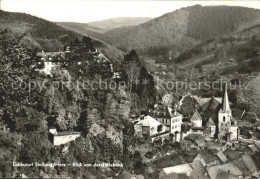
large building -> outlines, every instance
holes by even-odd
[[[151,116],[147,115],[148,116],[142,116],[138,119],[139,121],[134,126],[135,130],[135,134],[140,137],[143,136],[145,136],[150,137],[159,133],[165,132],[166,131],[166,127],[164,125],[153,118]]]
[[[152,117],[156,119],[158,121],[162,123],[166,126],[168,131],[173,135],[176,141],[178,141],[180,140],[181,132],[182,119],[182,115],[175,110],[174,110],[169,107],[164,107],[162,108],[158,107],[152,112],[151,113]]]
[[[235,120],[233,120],[232,113],[230,108],[230,104],[228,99],[227,88],[228,87],[226,87],[224,95],[223,104],[221,109],[219,110],[218,115],[218,131],[215,132],[218,132],[218,136],[220,139],[224,139],[225,138],[228,140],[238,140],[238,128],[237,124]]]
[[[226,86],[223,98],[216,98],[214,97],[210,98],[206,98],[202,100],[201,106],[199,110],[195,112],[190,121],[193,123],[194,127],[200,127],[200,123],[201,124],[209,129],[210,137],[229,141],[234,140],[238,140],[239,132],[236,120],[232,116],[232,112],[230,106],[229,100],[228,99],[227,86]]]

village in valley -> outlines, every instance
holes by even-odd
[[[0,27],[0,94],[0,178],[87,178],[146,179],[150,178],[169,179],[258,179],[260,175],[260,115],[259,111],[260,31],[260,25],[253,26],[242,31],[230,31],[228,36],[223,31],[221,37],[212,35],[211,28],[205,32],[211,39],[204,37],[200,31],[199,36],[202,40],[191,37],[197,35],[191,27],[198,25],[189,23],[190,33],[187,37],[181,34],[174,45],[167,44],[142,48],[143,43],[134,44],[135,37],[125,36],[131,43],[118,42],[114,39],[106,41],[113,32],[109,31],[106,37],[91,31],[87,33],[79,28],[81,24],[51,22],[26,14],[0,11],[6,18],[0,18],[4,25]],[[210,13],[212,7],[205,7],[205,12],[197,6],[177,10],[171,19],[182,29],[185,23],[178,16],[196,14],[198,7],[205,14]],[[9,23],[14,19],[18,19],[17,23],[27,19],[25,24],[35,22],[22,34]],[[229,8],[237,12],[235,8],[216,6],[216,12],[229,14]],[[160,18],[140,27],[147,29],[155,23],[155,27],[162,27],[156,23]],[[120,43],[129,45],[125,51],[119,47]],[[161,22],[165,23],[170,14],[166,14]],[[193,89],[189,84],[203,84]],[[101,40],[88,34],[100,35]],[[130,45],[135,45],[140,48],[136,50]],[[122,31],[127,34],[132,29]],[[230,13],[232,18],[235,13]],[[146,42],[147,39],[139,38]],[[115,32],[123,30],[119,28]],[[206,89],[208,83],[210,87]]]
[[[159,178],[179,178],[202,179],[243,178],[255,178],[259,177],[259,157],[256,157],[256,153],[260,151],[260,142],[259,138],[253,135],[250,137],[243,135],[245,132],[243,126],[239,126],[240,121],[242,121],[245,111],[237,109],[232,109],[228,98],[227,85],[223,93],[223,97],[200,98],[200,106],[195,111],[190,119],[184,119],[182,114],[179,113],[176,106],[173,110],[170,106],[155,105],[154,109],[149,111],[149,114],[140,116],[134,123],[136,137],[143,138],[153,144],[143,144],[137,147],[140,151],[142,157],[146,160],[152,174],[154,168],[159,169]],[[169,142],[175,145],[180,145],[181,152],[177,152],[176,148],[171,149],[166,146]],[[161,151],[153,150],[154,143],[163,146]],[[159,165],[157,161],[161,161]],[[163,150],[163,147],[168,148]]]
[[[259,135],[260,131],[259,127],[254,127],[248,133],[248,128],[242,125],[247,111],[231,107],[228,94],[228,86],[226,82],[223,87],[221,98],[213,96],[208,98],[198,97],[196,98],[198,105],[190,118],[184,117],[180,112],[181,100],[173,105],[171,98],[171,94],[165,94],[160,101],[151,108],[144,111],[139,115],[132,115],[130,119],[134,128],[134,134],[136,143],[131,150],[134,153],[138,152],[144,164],[146,173],[146,177],[158,177],[162,179],[172,178],[209,179],[254,178],[259,177],[260,166],[259,165],[260,158],[257,154],[260,150],[260,140]],[[65,55],[69,55],[74,47],[67,46],[65,52],[42,52],[37,54],[45,64],[42,70],[46,75],[52,75],[52,71],[60,66],[66,64],[65,60]],[[49,132],[50,140],[54,146],[65,145],[81,136],[81,132],[69,131],[57,132],[56,127],[50,127]],[[96,49],[92,49],[83,43],[84,48],[89,49],[89,53],[93,55],[96,63],[102,65],[106,64],[105,68],[112,73],[111,77],[114,79],[120,79],[121,72],[113,70],[113,64],[100,52]],[[138,175],[130,171],[124,171],[116,178],[127,178],[132,177],[143,179],[144,175]],[[81,61],[77,61],[77,65],[81,65]],[[256,118],[258,124],[260,120]]]

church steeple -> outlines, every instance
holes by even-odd
[[[225,90],[224,94],[223,101],[222,111],[225,112],[231,112],[230,106],[228,98],[227,89],[227,82],[225,85]]]

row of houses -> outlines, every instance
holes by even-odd
[[[240,151],[233,148],[225,151],[203,150],[199,152],[197,156],[194,158],[192,163],[185,163],[180,165],[162,168],[159,174],[160,179],[176,178],[201,179],[231,179],[258,178],[260,173],[260,168],[259,164],[260,160],[260,141],[254,143],[258,151],[246,153]]]
[[[159,140],[163,140],[168,138],[172,138],[176,141],[180,141],[181,132],[182,116],[182,115],[175,110],[174,110],[169,107],[163,107],[163,111],[158,107],[148,115],[143,115],[139,117],[135,122],[134,120],[135,135],[139,137],[145,137],[149,138],[152,142]]]
[[[228,99],[227,86],[226,87],[222,98],[217,98],[213,96],[212,98],[202,98],[200,101],[200,108],[194,112],[193,116],[190,118],[189,123],[192,127],[189,132],[200,131],[208,136],[213,139],[217,139],[221,141],[237,141],[239,138],[239,131],[237,123],[237,119],[232,115],[232,111],[230,107],[230,103]],[[166,135],[171,136],[177,141],[180,141],[182,134],[181,127],[183,123],[182,118],[183,118],[182,114],[178,113],[176,109],[172,109],[168,107],[157,106],[154,110],[150,111],[149,115],[145,116],[141,116],[138,120],[134,122],[135,131],[137,136],[149,136],[152,140],[155,135],[157,140],[160,136],[164,139]]]

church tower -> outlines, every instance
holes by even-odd
[[[227,88],[227,84],[226,82],[224,96],[222,102],[222,106],[220,110],[219,109],[218,118],[218,125],[219,135],[218,133],[219,139],[224,139],[224,137],[226,138],[231,131],[229,130],[231,129],[232,113],[230,108],[230,104],[228,99]]]

